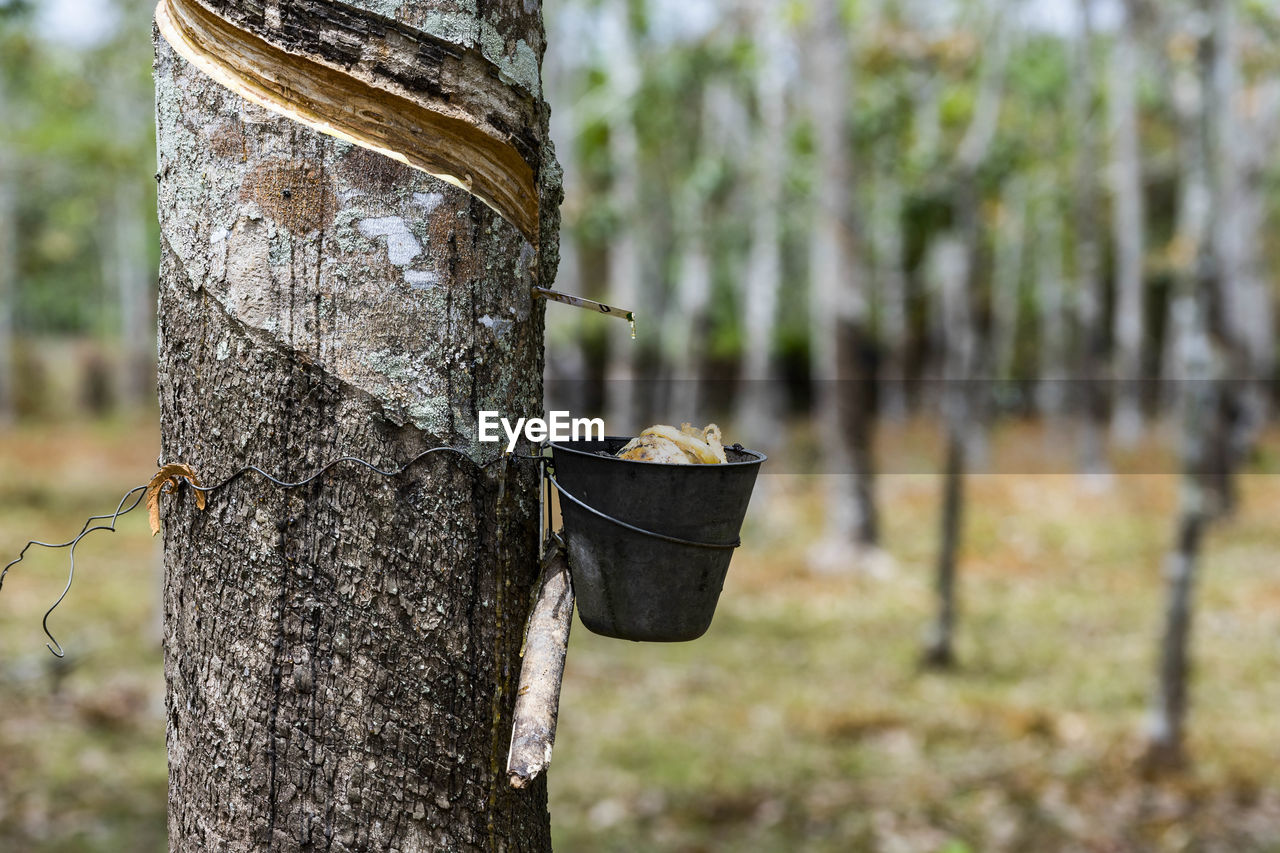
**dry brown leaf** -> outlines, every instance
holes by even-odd
[[[177,489],[183,479],[187,480],[193,487],[197,508],[204,511],[206,504],[205,490],[201,489],[198,476],[191,466],[180,463],[174,463],[163,466],[154,476],[147,487],[146,498],[150,524],[153,536],[160,532],[159,504],[161,495],[171,493]]]

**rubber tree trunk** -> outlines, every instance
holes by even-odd
[[[1115,294],[1114,324],[1116,385],[1112,421],[1112,436],[1120,446],[1131,446],[1139,439],[1143,426],[1141,377],[1144,322],[1143,266],[1145,220],[1138,120],[1137,85],[1140,70],[1138,33],[1132,4],[1125,4],[1124,23],[1115,41],[1110,69],[1112,152],[1113,239],[1115,255]]]
[[[848,472],[847,476],[829,477],[826,526],[822,553],[856,558],[858,551],[875,551],[879,542],[879,524],[874,496],[873,429],[870,388],[874,378],[869,367],[867,276],[861,250],[865,244],[853,202],[855,190],[847,125],[851,83],[848,26],[837,0],[822,0],[816,5],[815,38],[811,52],[813,81],[811,92],[818,175],[815,212],[810,243],[811,286],[809,296],[813,367],[812,374],[817,382],[818,424],[830,469]]]
[[[1078,449],[1079,467],[1082,473],[1098,482],[1110,472],[1104,442],[1107,407],[1105,356],[1108,336],[1105,324],[1106,285],[1101,271],[1102,257],[1098,223],[1101,218],[1098,188],[1099,156],[1095,64],[1093,60],[1094,33],[1093,20],[1093,0],[1078,0],[1080,29],[1074,47],[1069,97],[1070,116],[1077,133],[1075,142],[1073,212],[1075,269],[1076,374],[1072,382],[1072,399],[1079,428]]]
[[[1062,262],[1063,248],[1061,220],[1054,210],[1042,211],[1038,224],[1036,268],[1036,299],[1038,311],[1039,375],[1037,398],[1040,413],[1052,427],[1059,427],[1068,401],[1067,393],[1068,333],[1065,310],[1066,306],[1065,281]]]
[[[874,179],[874,210],[875,276],[879,314],[880,338],[883,342],[883,359],[879,375],[879,411],[885,419],[899,422],[907,419],[909,407],[907,388],[908,299],[905,263],[902,172],[897,162],[897,148],[885,144],[877,153],[877,164]]]
[[[723,143],[724,138],[742,138],[734,122],[725,120],[736,112],[731,108],[738,95],[721,84],[710,84],[701,91],[702,116],[696,154],[691,168],[674,200],[674,257],[671,265],[673,310],[665,312],[662,331],[663,362],[666,378],[665,411],[672,413],[672,420],[704,423],[712,417],[706,410],[703,380],[708,354],[716,239],[711,196],[718,176],[732,155]]]
[[[14,176],[7,153],[0,148],[0,425],[8,424],[14,418],[15,392],[13,321],[13,311],[16,294],[18,262],[17,254],[18,244],[15,197],[12,184]]]
[[[1217,153],[1212,139],[1215,89],[1212,83],[1215,50],[1220,46],[1221,33],[1212,28],[1200,36],[1194,65],[1184,62],[1175,85],[1183,162],[1177,242],[1182,248],[1176,282],[1177,352],[1183,391],[1179,396],[1183,409],[1182,457],[1184,473],[1175,540],[1166,564],[1166,603],[1156,682],[1149,718],[1144,763],[1151,771],[1179,765],[1184,761],[1184,733],[1189,694],[1191,627],[1203,535],[1208,524],[1232,504],[1234,493],[1232,477],[1235,462],[1230,448],[1231,408],[1222,374],[1230,363],[1230,345],[1226,338],[1228,315],[1221,275],[1220,245],[1213,238],[1213,221],[1222,214],[1224,195],[1215,184],[1213,156]],[[1210,13],[1218,0],[1200,0],[1206,20],[1215,20]]]
[[[565,53],[556,51],[547,55],[543,70],[546,100],[559,104],[550,118],[550,130],[563,171],[564,217],[560,234],[560,255],[556,288],[567,293],[590,296],[580,247],[581,239],[576,218],[581,216],[585,191],[582,176],[582,162],[576,136],[581,120],[575,107],[580,95],[576,86],[582,74],[581,69],[573,67]],[[546,317],[547,360],[546,369],[546,404],[549,409],[583,412],[588,408],[587,381],[589,360],[583,333],[586,321],[596,319],[579,310],[552,310]],[[561,18],[548,19],[548,40],[559,44],[573,33]]]
[[[1194,602],[1193,595],[1198,572],[1204,534],[1213,514],[1212,497],[1205,487],[1213,477],[1217,394],[1211,371],[1212,353],[1204,323],[1204,307],[1194,296],[1183,295],[1180,299],[1181,342],[1179,357],[1188,390],[1182,395],[1183,417],[1182,453],[1184,470],[1174,541],[1164,565],[1166,600],[1158,656],[1155,688],[1149,711],[1143,764],[1146,770],[1157,771],[1179,767],[1185,762],[1184,735],[1191,670],[1190,644]]]
[[[992,276],[992,301],[991,308],[993,316],[992,346],[993,379],[1000,383],[1012,383],[1017,377],[1017,349],[1025,249],[1028,236],[1028,210],[1026,181],[1013,176],[1006,182],[1001,199],[999,225],[994,235],[995,249]]]
[[[665,324],[664,341],[670,386],[667,402],[668,409],[682,421],[705,422],[701,389],[701,373],[706,354],[707,327],[712,285],[712,261],[706,217],[708,212],[705,195],[695,181],[690,181],[678,203],[679,226],[676,261],[673,265],[676,309]]]
[[[110,210],[111,221],[105,224],[110,248],[107,254],[109,276],[115,285],[120,315],[119,332],[121,342],[117,384],[121,402],[134,409],[151,405],[155,395],[154,356],[155,301],[152,297],[152,281],[149,270],[148,240],[143,212],[147,206],[142,196],[144,188],[129,176],[121,176],[112,191]]]
[[[743,354],[736,423],[745,444],[757,443],[776,432],[780,422],[781,390],[778,386],[774,344],[782,282],[781,231],[786,155],[786,92],[784,72],[785,26],[777,0],[753,0],[750,7],[753,20],[753,40],[759,55],[754,72],[754,91],[759,124],[751,154],[751,185],[753,190],[750,245],[743,297]]]
[[[104,209],[104,279],[114,286],[119,314],[118,334],[120,359],[116,366],[116,392],[120,401],[133,410],[151,406],[155,398],[155,302],[146,219],[147,201],[144,197],[146,188],[131,170],[122,170],[114,177],[109,200]],[[109,66],[102,71],[108,84],[104,88],[107,110],[118,132],[133,135],[142,133],[149,109],[148,92],[135,88],[130,69]]]
[[[208,510],[198,513],[188,489],[165,505],[165,672],[168,685],[169,835],[173,851],[364,850],[550,850],[545,783],[514,792],[503,778],[521,641],[537,571],[537,474],[528,462],[513,461],[499,500],[499,464],[482,472],[469,461],[437,453],[396,479],[342,464],[310,486],[285,492],[250,474],[210,496]],[[513,419],[541,413],[543,315],[529,287],[554,275],[556,169],[543,146],[542,258],[516,228],[463,190],[246,103],[156,42],[160,217],[163,245],[160,285],[160,386],[164,461],[191,463],[209,483],[252,463],[293,481],[346,454],[390,468],[435,445],[451,445],[490,458],[497,446],[477,444],[477,411],[492,408]],[[536,89],[543,44],[539,3],[485,3],[478,17],[447,2],[363,1],[356,7],[316,2],[283,9],[290,16],[312,8],[324,19],[367,21],[366,39],[383,34],[381,13],[452,44],[475,74],[515,68],[541,125],[517,129],[539,144],[545,139],[545,108]],[[302,17],[274,37],[309,51],[337,36],[309,28]],[[411,42],[392,38],[379,43],[392,66]],[[469,34],[496,33],[481,46]]]
[[[938,599],[936,617],[926,636],[921,663],[933,667],[949,667],[955,662],[953,639],[956,620],[956,577],[969,458],[981,434],[980,412],[986,407],[986,382],[974,381],[977,365],[984,360],[975,320],[983,237],[983,227],[978,173],[994,142],[1003,101],[1005,74],[1011,46],[998,3],[993,15],[993,42],[983,66],[974,113],[955,154],[953,209],[955,233],[940,236],[930,259],[930,274],[937,292],[943,329],[943,415],[946,426],[946,459],[943,484],[943,503],[936,581]]]
[[[1244,463],[1255,447],[1266,420],[1268,385],[1266,377],[1273,355],[1269,347],[1272,309],[1265,286],[1260,294],[1258,283],[1249,273],[1258,235],[1251,222],[1254,205],[1248,196],[1262,191],[1257,185],[1249,186],[1244,171],[1248,146],[1248,129],[1240,115],[1240,62],[1235,3],[1216,0],[1204,4],[1213,34],[1208,62],[1204,72],[1206,79],[1205,123],[1208,137],[1211,205],[1215,213],[1211,220],[1210,238],[1221,329],[1217,338],[1222,344],[1227,376],[1232,380],[1219,389],[1230,415],[1227,444],[1229,466],[1234,470]],[[1227,511],[1235,494],[1229,489]]]
[[[627,0],[608,0],[604,16],[605,32],[604,38],[613,100],[607,147],[614,177],[609,195],[616,218],[608,249],[608,292],[604,297],[604,302],[637,312],[643,323],[641,249],[638,224],[641,214],[640,191],[640,154],[634,106],[640,73],[637,62]],[[636,435],[647,424],[641,424],[636,379],[639,348],[615,329],[610,341],[605,391],[606,421],[611,434]]]
[[[1237,113],[1234,118],[1241,135],[1236,175],[1234,204],[1237,216],[1232,245],[1237,253],[1235,271],[1237,276],[1248,356],[1244,375],[1247,379],[1245,417],[1242,421],[1243,430],[1238,443],[1245,452],[1257,442],[1259,430],[1267,423],[1272,404],[1268,390],[1275,374],[1274,354],[1276,343],[1274,306],[1263,248],[1267,244],[1263,236],[1267,219],[1268,199],[1263,178],[1272,161],[1273,153],[1280,142],[1280,80],[1270,79],[1255,84],[1249,94],[1257,110],[1247,119]]]
[[[962,535],[969,432],[972,421],[970,380],[975,347],[970,290],[970,254],[964,240],[956,234],[948,234],[939,238],[931,248],[927,264],[927,274],[941,312],[944,327],[945,373],[943,380],[943,415],[946,426],[945,456],[939,548],[935,577],[936,609],[934,620],[927,631],[922,658],[923,666],[946,669],[955,663],[954,636],[957,619],[957,567]]]

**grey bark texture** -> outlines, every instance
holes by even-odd
[[[211,496],[207,511],[196,511],[189,489],[165,506],[165,671],[168,684],[169,836],[174,851],[549,850],[545,783],[517,792],[506,785],[505,766],[522,635],[538,575],[536,468],[515,459],[483,470],[450,454],[435,454],[395,480],[343,465],[306,488],[285,492],[250,474]],[[160,392],[164,462],[189,462],[211,483],[250,463],[296,481],[336,456],[351,455],[391,468],[431,446],[451,445],[488,460],[498,448],[477,443],[477,411],[492,408],[514,419],[541,413],[543,315],[529,288],[555,276],[558,178],[549,146],[543,147],[541,254],[509,223],[461,189],[248,104],[202,75],[157,38],[156,65],[160,216],[163,246],[160,292]],[[478,73],[532,55],[534,80],[543,50],[540,4],[511,0],[483,3],[477,16],[445,1],[324,6],[380,28],[389,7],[403,5],[402,26],[436,26]],[[510,57],[481,56],[474,34],[502,32]],[[543,117],[528,135],[545,143],[547,113],[539,94],[519,85]],[[322,34],[292,29],[282,40],[306,51]]]

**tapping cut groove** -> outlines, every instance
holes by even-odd
[[[521,231],[528,241],[537,246],[539,219],[536,162],[531,151],[522,156],[518,141],[494,126],[503,124],[498,114],[474,114],[453,104],[460,99],[443,90],[439,95],[413,92],[388,79],[284,48],[227,20],[198,0],[159,0],[155,17],[159,31],[177,53],[222,85],[251,102],[324,133],[374,151],[435,176],[474,195]],[[471,96],[471,109],[479,113],[490,103],[501,109],[518,110],[524,97],[513,87],[493,77],[485,77],[477,90],[463,94]],[[441,59],[442,76],[447,62],[477,62],[482,60],[465,56],[460,60]]]

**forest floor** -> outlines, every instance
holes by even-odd
[[[821,528],[823,490],[835,477],[764,475],[712,627],[699,642],[666,646],[624,643],[574,628],[550,788],[553,829],[558,853],[616,851],[1280,851],[1280,583],[1278,577],[1280,477],[1267,457],[1242,481],[1243,507],[1209,537],[1197,603],[1189,769],[1172,777],[1145,781],[1135,769],[1163,602],[1161,564],[1172,533],[1178,481],[1168,449],[1155,443],[1116,461],[1120,473],[1105,486],[1042,464],[1054,440],[1032,424],[997,429],[987,470],[1023,471],[971,477],[961,572],[962,610],[955,672],[922,672],[917,661],[931,609],[940,479],[929,471],[940,441],[931,424],[917,424],[885,434],[883,454],[919,461],[879,480],[886,546],[897,564],[892,573],[812,573],[807,552]],[[65,552],[38,554],[9,574],[0,605],[0,851],[163,851],[165,772],[158,545],[137,512],[121,522],[121,532],[85,540],[75,590],[49,622],[68,654],[60,661],[45,651],[39,618],[65,583]],[[0,436],[0,555],[15,554],[27,538],[64,539],[152,472],[158,445],[153,426],[113,424],[23,427]]]

